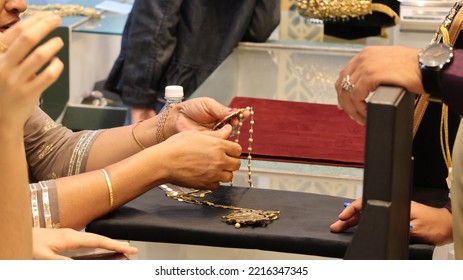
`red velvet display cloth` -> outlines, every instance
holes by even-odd
[[[297,162],[354,167],[363,167],[364,160],[365,128],[349,118],[347,114],[333,105],[319,104],[240,97],[235,97],[230,104],[230,108],[244,108],[248,106],[253,107],[255,124],[253,130],[252,159]],[[247,155],[247,147],[249,135],[249,122],[247,119],[243,124],[239,141],[243,148],[243,156]]]

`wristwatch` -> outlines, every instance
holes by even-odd
[[[422,83],[424,88],[426,92],[433,96],[440,97],[440,90],[441,86],[440,81],[441,70],[452,61],[453,55],[453,48],[447,44],[439,43],[432,43],[419,52],[419,66],[421,71],[422,77]]]

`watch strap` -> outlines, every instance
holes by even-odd
[[[422,65],[421,64],[422,83],[425,91],[434,97],[441,97],[440,92],[441,85],[440,80],[440,72],[438,67],[426,67]]]

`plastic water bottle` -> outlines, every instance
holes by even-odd
[[[164,98],[166,102],[162,109],[160,110],[159,114],[161,114],[171,105],[181,103],[184,97],[183,87],[178,85],[170,85],[165,87],[165,94]]]
[[[184,97],[183,87],[178,85],[168,85],[170,86],[166,86],[165,91],[165,97],[164,97],[166,101],[159,113],[160,117],[159,124],[158,122],[157,137],[158,143],[164,141],[163,128],[168,114],[168,110],[171,105],[181,103]]]

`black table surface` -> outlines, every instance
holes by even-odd
[[[138,241],[201,245],[237,248],[255,249],[338,258],[343,258],[344,254],[355,231],[355,227],[343,233],[331,233],[328,226],[337,220],[337,216],[343,208],[343,203],[350,200],[344,198],[317,194],[267,189],[221,186],[217,190],[206,196],[207,200],[218,204],[265,210],[281,210],[280,218],[264,226],[247,226],[237,229],[232,225],[223,221],[222,216],[229,214],[231,210],[216,208],[205,205],[198,205],[183,203],[172,199],[166,196],[164,191],[157,187],[102,218],[96,220],[87,226],[86,231],[100,234],[118,239]],[[425,244],[411,244],[409,252],[410,259],[432,259],[434,246]]]

